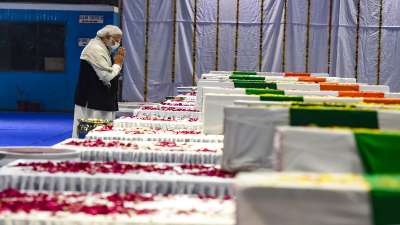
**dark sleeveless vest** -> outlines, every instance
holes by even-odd
[[[119,76],[114,77],[110,82],[112,86],[108,87],[99,78],[91,64],[84,60],[80,60],[80,70],[78,82],[75,95],[75,104],[81,106],[85,107],[86,106],[91,109],[106,111],[118,111],[118,82]]]

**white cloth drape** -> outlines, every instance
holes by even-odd
[[[308,65],[309,67],[309,71],[316,72],[327,72],[327,68],[328,66],[327,62],[328,58],[328,42],[329,30],[328,26],[329,22],[329,1],[311,1],[310,22],[310,32],[309,36],[310,40],[309,51],[309,61]]]
[[[124,5],[122,25],[123,35],[123,45],[126,49],[125,62],[123,66],[123,98],[126,99],[138,101],[143,101],[144,81],[144,57],[145,49],[144,45],[145,37],[144,26],[146,10],[146,1],[124,1]]]
[[[381,83],[389,85],[395,91],[400,91],[400,82],[398,76],[400,73],[399,61],[400,57],[399,45],[400,27],[400,14],[398,13],[400,9],[400,1],[392,0],[384,0],[383,17],[382,44],[382,48],[381,75]]]
[[[323,172],[344,173],[363,173],[363,168],[354,137],[351,130],[339,130],[324,129],[312,127],[294,127],[285,126],[278,127],[275,136],[273,159],[275,165],[274,169],[281,171]]]
[[[147,116],[155,116],[167,118],[172,118],[183,119],[192,118],[199,119],[200,117],[200,112],[182,111],[174,111],[156,110],[138,110],[136,116],[140,117]]]
[[[59,192],[68,191],[95,192],[133,192],[165,194],[195,194],[215,196],[233,195],[232,178],[225,178],[201,176],[183,175],[161,175],[153,173],[140,173],[136,174],[132,173],[124,174],[102,174],[98,173],[93,175],[85,173],[58,173],[36,172],[25,170],[14,166],[20,162],[27,162],[22,160],[18,160],[7,166],[0,169],[0,190],[7,188],[14,188],[24,190],[49,191],[55,191]]]
[[[232,171],[255,169],[261,168],[272,169],[273,167],[271,157],[273,149],[273,139],[276,126],[287,125],[289,124],[289,110],[286,108],[270,108],[266,109],[260,108],[248,108],[231,106],[224,109],[224,128],[225,132],[224,141],[224,151],[222,159],[222,166],[225,170]]]
[[[171,82],[172,57],[173,19],[172,0],[152,0],[150,6],[148,73],[148,101],[159,101],[168,95],[172,95],[176,86],[190,86],[192,82],[192,50],[194,0],[177,0],[175,83]],[[329,5],[332,2],[332,25],[330,55],[330,76],[355,77],[357,10],[358,0],[339,1],[323,1],[311,0],[308,59],[308,72],[328,72]],[[127,50],[127,57],[124,69],[123,99],[131,101],[143,100],[145,19],[146,15],[146,1],[135,1],[125,0],[123,12],[124,46]],[[361,0],[358,58],[358,81],[372,84],[376,84],[379,16],[380,5],[376,0]],[[392,91],[400,91],[400,80],[396,77],[400,70],[396,66],[400,57],[397,48],[399,41],[397,37],[400,31],[400,17],[398,13],[400,6],[399,0],[384,0],[383,12],[382,49],[380,83],[389,85]],[[216,52],[217,0],[197,0],[196,63],[196,80],[202,74],[215,69]],[[260,12],[261,0],[240,0],[239,10],[238,63],[238,70],[258,70]],[[262,71],[282,71],[282,67],[285,8],[283,0],[265,0],[264,5]],[[305,71],[308,0],[288,0],[287,13],[285,62],[285,71]],[[236,22],[236,0],[220,0],[219,48],[218,70],[234,70]]]
[[[332,185],[323,184],[319,185],[311,186],[302,185],[296,186],[297,180],[293,180],[290,185],[283,184],[272,177],[279,177],[279,174],[258,172],[240,174],[235,180],[237,206],[236,211],[237,225],[245,225],[249,224],[254,225],[276,224],[295,225],[301,224],[316,225],[373,225],[373,213],[371,209],[368,189],[354,185],[349,187],[339,183]],[[282,181],[289,178],[281,178]],[[303,176],[311,175],[306,173]],[[281,176],[288,176],[288,173]]]
[[[276,157],[272,157],[275,142],[274,137],[277,126],[285,126],[290,125],[290,112],[289,108],[279,107],[274,107],[256,108],[254,104],[254,107],[238,106],[228,106],[224,108],[224,147],[222,161],[222,167],[227,170],[232,171],[261,168],[272,169],[276,163]],[[400,114],[399,111],[393,110],[371,109],[377,113],[377,122],[380,130],[396,130],[400,129],[400,123],[398,119]],[[306,137],[304,140],[308,140]]]
[[[199,164],[219,164],[222,154],[213,153],[191,152],[167,151],[152,150],[133,151],[121,150],[87,149],[81,151],[81,159],[87,161],[112,161],[141,162],[172,163]]]
[[[277,72],[282,70],[282,45],[281,47],[284,32],[283,31],[283,24],[282,24],[284,16],[284,1],[274,1],[270,0],[264,2],[264,24],[263,31],[264,31],[262,43],[263,47],[262,70],[265,71],[273,71]]]

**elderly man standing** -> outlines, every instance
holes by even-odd
[[[89,119],[87,118],[110,120],[115,118],[115,111],[118,111],[118,76],[121,70],[123,61],[125,54],[125,49],[120,46],[122,35],[122,31],[116,26],[108,25],[97,32],[96,37],[91,40],[83,50],[80,57],[80,70],[78,82],[76,90],[75,99],[74,120],[72,137],[78,137],[77,131],[78,119]]]

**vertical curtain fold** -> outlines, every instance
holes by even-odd
[[[284,59],[285,57],[283,53],[285,50],[284,46],[285,34],[285,0],[265,0],[264,7],[264,18],[263,29],[264,33],[262,43],[263,46],[262,71],[269,71],[278,72],[283,71],[282,67],[284,66]]]
[[[308,51],[308,70],[311,72],[327,72],[328,64],[328,53],[330,44],[329,41],[329,29],[330,1],[325,1],[311,0],[310,9],[309,37],[308,40],[309,44]]]
[[[392,91],[400,91],[400,80],[397,76],[400,72],[398,65],[400,34],[400,0],[331,0],[327,1],[311,0],[158,0],[135,1],[124,0],[122,28],[124,32],[123,44],[127,51],[124,67],[123,88],[123,99],[127,101],[161,101],[166,95],[173,95],[176,87],[193,85],[200,75],[211,70],[253,70],[278,72],[289,71],[329,72],[331,76],[350,77],[357,77],[359,81],[372,84],[380,83],[389,85]]]
[[[215,24],[217,20],[217,0],[198,0],[198,13],[197,28],[198,32],[197,39],[197,60],[196,73],[198,76],[211,70],[214,70],[216,63],[216,59],[215,55],[217,51],[216,46],[217,39],[216,35],[217,31]]]
[[[240,0],[239,10],[238,11],[240,14],[240,19],[238,39],[237,70],[258,70],[259,45],[260,39],[259,41],[260,18],[261,17],[260,10],[260,0]]]
[[[384,0],[383,4],[382,23],[382,41],[381,60],[380,83],[382,84],[389,85],[392,91],[400,91],[400,78],[399,80],[400,69],[399,65],[400,53],[400,1],[396,0]]]
[[[219,29],[220,21],[220,0],[216,0],[216,8],[217,12],[216,17],[216,29],[215,46],[215,65],[214,70],[216,70],[216,72],[219,68],[219,47],[220,31],[219,33],[220,27]]]
[[[146,3],[145,1],[134,1],[124,0],[123,4],[124,6],[124,11],[122,19],[122,28],[124,32],[123,45],[126,49],[126,58],[123,67],[123,83],[122,98],[129,101],[144,101],[144,62],[145,48],[143,43],[145,42],[145,25]]]
[[[378,47],[379,13],[379,1],[373,0],[361,0],[360,7],[361,14],[360,19],[359,42],[359,51],[358,70],[358,81],[360,82],[374,84],[377,82],[377,52]]]

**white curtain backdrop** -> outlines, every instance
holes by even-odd
[[[200,75],[214,69],[218,64],[218,70],[233,70],[235,60],[236,14],[237,1],[239,1],[239,19],[237,65],[237,70],[255,70],[259,68],[261,0],[197,0],[197,6],[193,0],[150,0],[150,10],[148,44],[147,101],[161,101],[167,96],[175,94],[175,88],[179,86],[192,86],[193,60],[193,34],[194,12],[197,7],[197,21],[195,65],[195,78],[199,79]],[[356,57],[357,19],[358,5],[360,1],[360,10],[357,72],[358,82],[373,84],[377,83],[380,0],[289,0],[285,9],[285,0],[264,0],[262,53],[261,66],[262,71],[294,71],[303,72],[306,68],[306,54],[308,50],[308,72],[327,72],[330,65],[330,76],[355,77]],[[144,101],[146,0],[124,0],[122,25],[124,33],[123,44],[127,51],[123,74],[123,101]],[[384,0],[381,42],[381,60],[379,78],[379,83],[389,85],[392,91],[400,91],[399,67],[400,59],[399,40],[400,30],[400,0]],[[173,13],[174,1],[177,6],[175,44],[175,82],[172,81]],[[331,43],[329,47],[329,19],[330,5],[332,9]],[[219,35],[217,38],[217,7],[219,1]],[[307,47],[307,25],[309,8],[310,22]],[[286,35],[284,34],[285,14],[287,12]],[[285,54],[283,55],[284,36],[286,36],[285,45]],[[220,56],[216,62],[216,51]],[[330,56],[328,61],[328,51],[330,47]],[[219,49],[215,48],[218,40]],[[286,62],[283,68],[283,58]]]
[[[382,45],[381,80],[383,84],[389,84],[392,90],[396,91],[400,91],[400,26],[400,1],[396,0],[385,0],[383,11],[383,20],[382,41]]]

